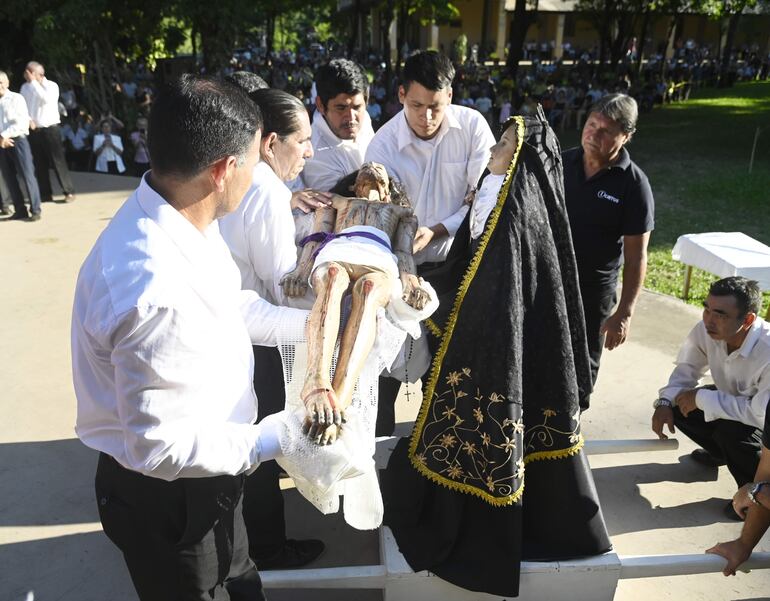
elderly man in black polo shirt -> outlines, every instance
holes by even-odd
[[[636,101],[625,94],[611,94],[601,98],[592,108],[581,134],[581,146],[563,152],[565,193],[579,275],[581,293],[584,307],[593,382],[595,383],[603,348],[614,349],[627,339],[634,307],[642,286],[646,270],[648,240],[653,226],[654,200],[647,177],[631,159],[625,146],[635,131],[638,112]],[[621,263],[623,267],[623,281],[620,301],[617,305],[616,286]]]

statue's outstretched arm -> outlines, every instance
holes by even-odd
[[[314,264],[314,253],[320,242],[316,241],[308,241],[303,248],[296,268],[283,277],[280,283],[287,297],[301,297],[306,294],[310,275]],[[311,235],[318,232],[329,233],[334,231],[337,211],[333,206],[320,208],[315,211],[312,231]]]

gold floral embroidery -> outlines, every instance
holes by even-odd
[[[451,434],[446,434],[441,437],[440,445],[445,448],[449,449],[453,448],[457,441],[457,439]]]

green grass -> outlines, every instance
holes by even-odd
[[[651,237],[649,262],[645,288],[670,295],[681,296],[684,266],[671,258],[671,250],[681,234],[720,231],[740,231],[770,246],[770,82],[741,83],[730,89],[706,89],[693,92],[689,101],[655,108],[652,112],[640,116],[638,130],[628,148],[634,160],[649,176],[656,202],[655,230]],[[689,303],[700,306],[715,275],[694,269]],[[578,132],[570,131],[559,136],[565,148],[579,143]],[[747,172],[756,129],[760,128],[752,173]],[[765,294],[765,308],[770,301],[770,294]]]

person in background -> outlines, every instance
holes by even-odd
[[[30,142],[34,159],[37,180],[42,201],[47,202],[54,200],[50,180],[49,171],[52,167],[63,191],[65,203],[75,201],[75,191],[67,165],[59,127],[60,122],[59,103],[59,88],[56,83],[46,78],[43,65],[32,60],[27,64],[24,74],[26,83],[22,85],[20,92],[26,101],[31,119],[30,126]]]
[[[33,157],[28,139],[30,119],[27,105],[22,95],[9,90],[9,78],[5,72],[0,71],[0,176],[3,180],[14,206],[14,213],[11,219],[37,221],[41,219],[41,198],[34,172]],[[30,203],[30,210],[27,209],[17,175],[25,182]],[[3,214],[10,214],[8,206],[2,206]],[[7,204],[8,200],[3,191],[3,202]]]
[[[141,177],[150,167],[149,153],[147,143],[147,136],[148,120],[144,117],[139,117],[136,121],[136,130],[130,134],[130,140],[134,148],[134,157],[133,161],[134,169],[134,176]]]
[[[581,145],[563,152],[565,197],[578,269],[591,363],[592,381],[596,382],[603,348],[615,349],[627,339],[635,305],[643,284],[647,263],[647,247],[654,224],[654,199],[648,179],[642,170],[634,163],[625,147],[635,133],[638,114],[636,100],[624,94],[612,94],[604,97],[592,106],[581,135]],[[623,273],[621,297],[616,307],[616,289],[621,268]],[[581,407],[587,410],[589,401],[586,397]]]
[[[122,158],[123,150],[123,145],[120,137],[112,133],[112,125],[110,120],[106,119],[100,123],[100,133],[94,136],[93,151],[95,158],[95,171],[103,173],[107,173],[115,175],[122,174],[127,170]]]

